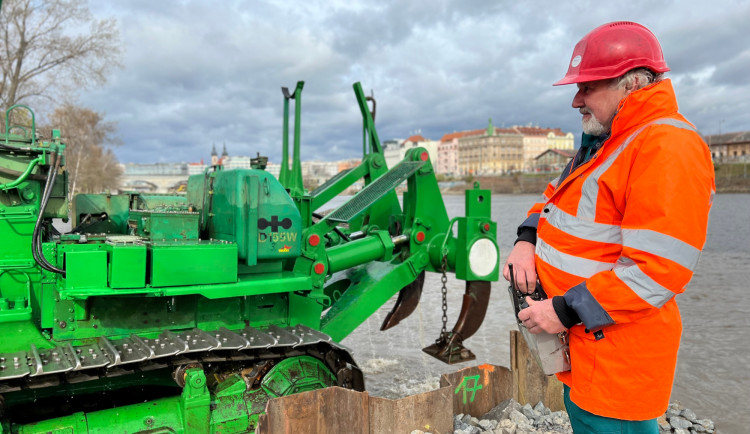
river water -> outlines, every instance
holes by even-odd
[[[693,278],[686,291],[677,298],[683,321],[683,337],[678,359],[676,377],[671,399],[679,401],[696,412],[699,418],[713,419],[718,429],[725,434],[750,432],[750,341],[750,299],[746,295],[750,278],[750,194],[720,194],[715,197],[710,217],[707,243]],[[375,396],[398,398],[438,388],[440,374],[484,363],[509,366],[509,332],[516,327],[505,281],[493,284],[490,305],[482,328],[464,344],[477,355],[477,360],[464,364],[448,366],[423,353],[420,349],[433,343],[441,329],[441,295],[439,274],[428,273],[420,305],[411,316],[392,329],[381,333],[380,326],[395,300],[395,296],[341,343],[354,350],[354,356],[365,372],[367,390]],[[527,210],[539,196],[533,195],[493,195],[493,219],[498,222],[498,236],[502,263],[507,257],[514,240],[516,227],[524,218]],[[465,284],[449,275],[448,292],[448,330],[455,323],[460,307]],[[450,216],[464,215],[464,196],[446,196],[444,200]]]

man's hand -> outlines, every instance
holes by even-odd
[[[513,264],[514,278],[518,289],[523,293],[532,293],[536,286],[537,275],[535,268],[535,245],[526,241],[520,241],[516,243],[508,257],[503,270],[503,275],[506,280],[510,281],[510,272],[508,264]]]
[[[529,305],[529,307],[520,311],[518,317],[526,328],[533,334],[538,334],[544,332],[555,334],[567,330],[560,321],[555,311],[552,303],[552,299],[548,299],[536,301],[526,296],[526,301]]]

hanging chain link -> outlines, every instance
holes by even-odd
[[[447,278],[446,274],[447,264],[447,255],[444,255],[442,259],[442,264],[441,269],[442,275],[441,279],[442,285],[442,322],[441,339],[447,336],[447,285]]]

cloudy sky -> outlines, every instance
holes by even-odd
[[[106,85],[83,93],[80,102],[116,122],[123,145],[115,150],[121,162],[168,162],[209,160],[212,144],[225,145],[231,155],[266,155],[276,163],[280,158],[283,100],[281,86],[293,88],[298,80],[306,81],[302,96],[302,160],[335,160],[361,156],[361,118],[351,85],[359,80],[368,94],[373,90],[377,103],[377,129],[381,140],[406,137],[417,132],[432,140],[454,131],[485,128],[490,117],[496,126],[525,125],[560,128],[580,136],[580,115],[570,107],[574,86],[551,87],[551,83],[564,75],[574,44],[591,29],[610,20],[634,20],[649,27],[660,39],[682,112],[706,134],[750,129],[750,1],[719,0],[606,2],[607,7],[590,7],[596,3],[579,0],[530,1],[446,0],[416,1],[359,0],[297,1],[168,1],[134,0],[123,2],[89,2],[96,18],[114,17],[118,21],[124,51],[121,70],[115,71]]]

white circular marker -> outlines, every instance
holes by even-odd
[[[498,260],[498,253],[495,244],[487,238],[482,238],[474,243],[471,247],[469,253],[469,264],[472,272],[477,276],[486,276],[494,271]]]
[[[579,65],[580,65],[582,59],[581,55],[577,55],[572,59],[571,64],[572,67],[576,67]]]

